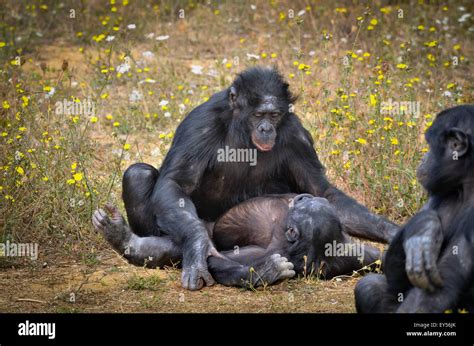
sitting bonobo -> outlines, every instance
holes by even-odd
[[[163,236],[163,244],[155,241],[157,248],[169,249],[169,240],[179,245],[182,262],[182,286],[193,291],[212,284],[214,280],[208,270],[208,257],[217,252],[209,236],[205,222],[214,222],[231,208],[251,198],[275,194],[306,193],[325,198],[335,207],[341,222],[349,235],[388,243],[400,228],[386,219],[373,214],[366,208],[327,181],[324,168],[317,155],[311,135],[303,126],[297,115],[293,112],[296,99],[281,74],[275,69],[254,67],[240,73],[228,87],[212,96],[204,103],[193,109],[177,127],[171,146],[159,169],[142,163],[136,163],[127,168],[123,176],[122,195],[129,225],[132,231],[139,236]],[[247,153],[248,157],[242,160],[226,159],[221,153],[228,150]]]
[[[306,194],[284,194],[252,198],[235,206],[225,213],[213,223],[207,223],[209,235],[219,253],[214,254],[208,258],[208,266],[211,274],[218,283],[229,286],[256,287],[263,284],[271,284],[299,273],[314,274],[324,278],[330,278],[342,274],[346,274],[376,261],[381,255],[376,248],[355,243],[344,231],[334,207],[325,199]],[[162,236],[141,237],[131,232],[124,219],[115,207],[107,206],[111,218],[102,210],[95,211],[93,218],[95,228],[101,231],[109,243],[131,263],[151,267],[160,267],[181,261],[182,248],[169,239],[165,243]],[[335,248],[345,249],[339,253]]]
[[[452,309],[466,309],[474,312],[474,105],[464,105],[445,110],[438,115],[425,135],[430,148],[418,169],[418,179],[428,193],[428,202],[403,228],[392,241],[383,262],[383,275],[368,275],[358,282],[355,291],[357,312],[409,312],[440,313]]]

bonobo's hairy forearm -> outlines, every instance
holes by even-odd
[[[329,186],[324,193],[324,197],[330,201],[335,206],[342,223],[345,227],[346,231],[351,235],[368,239],[387,243],[390,242],[399,229],[397,225],[380,216],[373,214],[365,207],[360,204],[355,200],[345,194],[340,190],[333,186]]]
[[[382,217],[373,214],[366,208],[354,200],[332,185],[326,178],[323,165],[321,164],[313,147],[309,135],[305,132],[308,138],[307,145],[299,145],[292,154],[304,164],[290,166],[291,171],[301,193],[310,193],[315,196],[327,198],[330,203],[334,205],[337,211],[341,222],[344,226],[346,231],[351,235],[387,243],[393,238],[399,229],[398,226]]]
[[[182,277],[183,287],[192,290],[200,289],[206,282],[209,286],[215,282],[207,270],[207,259],[212,249],[211,242],[204,223],[199,219],[196,209],[190,198],[176,182],[171,179],[164,178],[160,181],[158,181],[152,196],[152,204],[156,217],[157,224],[161,232],[169,235],[182,249],[183,268]]]
[[[437,211],[425,207],[415,215],[403,228],[403,247],[406,259],[405,268],[408,278],[413,285],[419,288],[428,290],[432,292],[435,288],[443,285],[443,281],[439,272],[437,262],[443,240],[442,226]]]

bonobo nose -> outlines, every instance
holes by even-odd
[[[314,198],[314,196],[310,194],[301,194],[299,195],[298,195],[293,199],[293,203],[296,204],[305,200],[305,199],[309,199]]]
[[[258,126],[258,131],[264,133],[269,133],[273,131],[272,126],[268,123],[263,123]]]

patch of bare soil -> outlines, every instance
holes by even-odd
[[[192,292],[181,288],[180,278],[181,274],[180,270],[175,268],[157,269],[145,269],[126,264],[116,253],[107,253],[107,258],[101,260],[100,264],[91,266],[76,263],[72,260],[40,268],[4,268],[0,270],[0,312],[62,312],[66,313],[103,312],[237,312],[279,312],[346,313],[355,312],[352,292],[357,279],[352,277],[326,281],[302,278],[286,281],[274,286],[253,290],[246,290],[216,285]]]

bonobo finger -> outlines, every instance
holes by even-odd
[[[424,289],[432,290],[433,288],[425,271],[425,266],[423,258],[423,249],[418,246],[412,250],[413,260],[413,276],[410,280],[414,286]]]
[[[412,248],[407,244],[405,247],[405,269],[407,274],[409,278],[413,275],[413,263]]]
[[[419,274],[415,271],[416,265],[416,247],[412,245],[414,245],[414,241],[412,238],[407,245],[406,250],[406,260],[405,264],[406,270],[407,275],[410,281],[414,286],[418,286],[418,276]]]
[[[95,214],[92,217],[92,221],[93,225],[96,230],[100,230],[103,226],[101,222],[97,217]]]
[[[186,289],[189,289],[189,277],[188,273],[186,269],[183,269],[182,274],[182,287]]]
[[[111,202],[107,202],[104,207],[109,213],[113,213],[114,212],[117,210],[117,207],[113,204]]]
[[[437,266],[436,259],[432,250],[431,246],[425,246],[423,250],[423,252],[425,267],[427,274],[428,277],[433,287],[434,290],[434,286],[438,287],[442,287],[444,283]]]
[[[202,288],[204,284],[204,283],[203,279],[199,276],[199,272],[197,268],[191,268],[189,271],[188,281],[188,285],[187,285],[189,290],[198,290]]]
[[[112,221],[122,221],[123,219],[123,217],[119,210],[116,206],[109,202],[104,207],[106,210],[110,215],[112,219]]]
[[[99,220],[106,220],[108,218],[107,214],[104,210],[100,208],[101,209],[96,210],[96,213]]]
[[[296,274],[297,273],[293,270],[284,270],[281,274],[281,278],[284,279],[288,279],[294,277]]]
[[[96,230],[101,230],[105,228],[108,224],[109,223],[109,219],[105,212],[101,209],[97,209],[93,214],[92,218],[92,222]]]
[[[203,270],[202,272],[202,276],[207,286],[211,286],[215,284],[215,281],[211,275],[207,270]]]
[[[286,262],[288,263],[287,266],[288,269],[291,270],[294,268],[294,264],[291,262]]]

